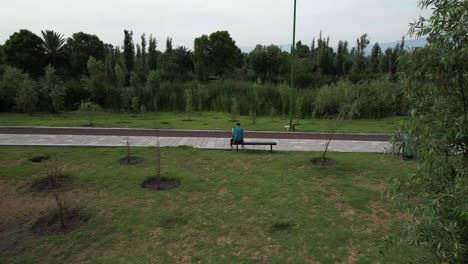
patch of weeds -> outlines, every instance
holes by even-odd
[[[286,221],[288,222],[277,222],[272,225],[271,224],[270,230],[273,232],[290,231],[295,225],[295,223],[291,221]]]
[[[160,227],[168,229],[171,229],[179,226],[186,225],[188,221],[184,218],[180,216],[173,216],[162,220],[160,224]]]
[[[38,155],[40,156],[35,156],[31,158],[30,157],[30,161],[35,162],[33,163],[37,163],[48,160],[49,158],[49,156],[47,155]]]

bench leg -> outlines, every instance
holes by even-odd
[[[238,152],[238,147],[239,145],[237,143],[236,148],[236,152]]]
[[[272,152],[272,146],[274,145],[270,145],[270,152]]]

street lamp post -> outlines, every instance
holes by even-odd
[[[296,25],[296,0],[294,0],[294,9],[293,30],[293,41],[291,51],[291,79],[290,96],[290,100],[289,127],[289,131],[293,131],[293,112],[294,96],[294,88],[295,60],[295,45]]]

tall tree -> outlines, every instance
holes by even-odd
[[[142,34],[141,39],[141,62],[140,60],[142,71],[144,72],[145,76],[148,74],[148,69],[147,50],[147,46],[146,35],[144,34]]]
[[[296,55],[298,59],[309,57],[310,53],[310,49],[307,45],[303,45],[301,41],[298,41],[296,44]]]
[[[45,54],[46,58],[46,62],[56,68],[60,62],[62,62],[65,49],[65,45],[66,41],[62,34],[55,32],[51,30],[41,31],[42,37],[42,48]]]
[[[372,73],[379,73],[381,68],[381,62],[382,52],[379,44],[377,43],[376,42],[372,49],[370,61],[370,69]]]
[[[205,36],[195,39],[195,53],[197,64],[201,63],[203,61],[209,61],[209,68],[210,72],[221,77],[222,78],[226,72],[231,71],[236,63],[237,52],[238,48],[235,43],[235,42],[227,31],[219,31],[212,33],[209,37]]]
[[[173,50],[172,39],[173,38],[168,37],[166,40],[166,54],[171,54]]]
[[[66,93],[63,83],[60,78],[56,73],[55,69],[49,64],[45,69],[45,74],[40,83],[41,87],[41,92],[42,100],[46,101],[48,105],[48,110],[52,111],[57,113],[64,109],[64,101]]]
[[[197,76],[197,79],[201,81],[208,81],[210,72],[209,67],[210,69],[210,41],[208,35],[204,35],[195,39],[194,44],[195,71]]]
[[[273,77],[277,77],[281,70],[282,62],[282,53],[280,47],[273,45],[267,46],[257,45],[255,49],[249,54],[249,57],[252,69],[262,78],[262,81],[266,81]]]
[[[186,73],[193,72],[194,66],[192,59],[192,54],[190,50],[183,46],[178,46],[173,52],[173,60],[177,68],[177,72],[180,74],[184,74]]]
[[[158,59],[157,44],[156,38],[153,38],[153,36],[151,34],[149,38],[148,55],[148,66],[149,70],[156,70],[158,66],[157,63]]]
[[[134,69],[135,49],[134,43],[133,40],[133,33],[132,31],[124,30],[124,47],[123,45],[124,53],[125,63],[127,71],[127,83],[129,82],[130,74]]]
[[[43,73],[43,70],[45,65],[42,47],[42,41],[40,37],[28,30],[23,29],[18,32],[13,33],[4,44],[2,49],[4,54],[6,63],[12,66],[22,70],[27,73],[36,78],[40,77]]]
[[[348,74],[350,69],[350,66],[352,66],[352,61],[350,61],[349,57],[348,42],[339,41],[338,46],[336,60],[336,71],[337,75],[341,76],[342,75]]]
[[[356,45],[357,43],[355,57],[354,73],[366,73],[368,70],[368,64],[365,55],[365,51],[370,42],[368,39],[368,34],[366,33],[356,40]]]
[[[88,69],[89,75],[85,82],[86,83],[86,87],[91,94],[94,102],[98,104],[103,106],[110,107],[111,99],[108,95],[110,94],[108,90],[109,88],[109,82],[107,74],[106,69],[103,62],[95,59],[94,57],[90,57],[87,65]]]
[[[98,60],[103,60],[105,55],[104,48],[104,43],[95,35],[91,35],[83,32],[73,33],[72,37],[67,39],[66,45],[66,49],[70,57],[71,68],[72,74],[76,77],[80,77],[84,75],[87,71],[87,64],[90,57],[92,57]]]

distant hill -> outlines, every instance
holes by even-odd
[[[419,47],[423,47],[427,45],[427,43],[428,43],[426,38],[418,38],[420,39],[405,40],[405,48],[408,50]],[[401,43],[401,39],[400,41],[396,41],[387,43],[379,43],[380,46],[382,50],[382,52],[386,52],[384,51],[389,48],[394,48]],[[371,54],[372,47],[374,43],[370,45],[369,45],[365,51],[367,56]]]
[[[405,49],[410,50],[417,47],[423,47],[427,45],[427,42],[426,38],[418,38],[420,39],[405,40]],[[401,39],[397,41],[385,43],[379,43],[380,46],[383,52],[388,48],[394,48],[396,45],[401,43]],[[245,47],[240,47],[241,51],[245,53],[249,53],[256,47],[252,46],[243,46]],[[282,44],[284,45],[279,45],[282,50],[285,51],[290,52],[291,46],[290,44]],[[372,44],[366,49],[366,55],[370,55],[374,43],[370,43]]]

